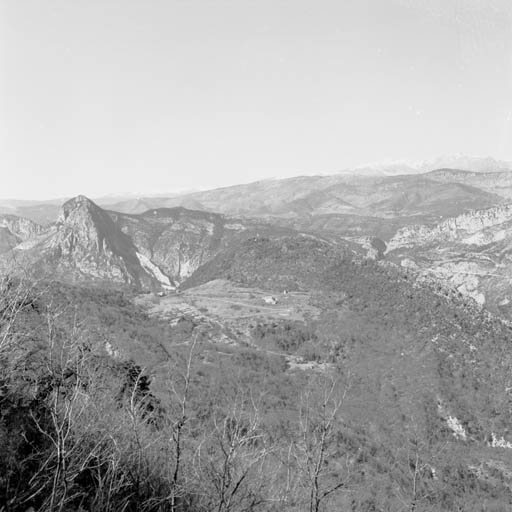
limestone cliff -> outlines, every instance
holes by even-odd
[[[13,215],[5,214],[0,216],[0,253],[8,251],[20,243],[36,236],[43,232],[44,228],[31,220]]]
[[[156,286],[156,279],[145,271],[137,258],[136,249],[132,242],[115,224],[106,212],[84,196],[79,196],[68,201],[62,206],[58,219],[50,228],[34,237],[28,238],[7,255],[5,259],[10,256],[22,267],[42,277],[51,276],[75,281],[84,279],[107,280],[115,283],[149,287]]]
[[[389,252],[399,247],[413,247],[419,244],[454,241],[463,239],[467,235],[471,235],[491,227],[498,226],[512,220],[512,204],[507,204],[485,209],[471,211],[452,218],[447,219],[433,226],[424,225],[412,226],[408,226],[401,229],[391,238],[387,245],[387,251]]]
[[[491,310],[499,311],[512,319],[512,205],[503,205],[483,210],[475,210],[432,226],[415,226],[400,229],[389,242],[387,247],[386,258],[402,265],[436,277],[448,283],[464,295],[470,296],[480,304],[486,304]]]

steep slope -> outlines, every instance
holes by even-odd
[[[0,216],[0,253],[8,251],[23,241],[36,236],[43,231],[42,227],[31,220],[13,215],[4,214]]]
[[[5,260],[14,259],[18,266],[31,271],[42,276],[57,275],[70,280],[90,279],[146,287],[156,286],[158,282],[155,277],[144,270],[137,256],[136,249],[132,242],[115,224],[107,213],[84,196],[79,196],[68,201],[63,205],[57,222],[47,230],[27,240],[16,247],[11,253],[7,254]]]
[[[387,257],[392,260],[428,273],[450,283],[463,294],[470,295],[481,304],[485,304],[493,311],[502,313],[511,318],[512,278],[512,205],[505,205],[489,209],[473,211],[454,218],[448,219],[432,227],[424,226],[406,227],[398,231],[387,245]]]
[[[39,234],[44,230],[44,228],[31,220],[26,218],[10,215],[0,215],[0,226],[7,228],[10,232],[21,240],[26,240]]]
[[[199,268],[183,285],[184,289],[203,284],[214,279],[228,279],[245,286],[256,286],[270,290],[304,290],[317,287],[325,268],[347,253],[354,254],[347,246],[338,246],[316,238],[303,235],[296,235],[273,240],[267,237],[254,237],[246,239],[243,243],[229,247],[222,251],[214,258]]]
[[[492,434],[510,440],[511,409],[505,405],[510,399],[509,372],[512,367],[508,326],[469,300],[431,280],[420,280],[412,273],[401,270],[392,265],[354,258],[348,251],[339,251],[332,245],[305,237],[291,237],[278,240],[259,238],[247,240],[237,248],[224,251],[203,266],[183,286],[193,287],[219,278],[276,292],[288,289],[307,292],[313,305],[323,311],[317,323],[310,327],[311,344],[316,344],[313,357],[320,358],[326,354],[350,375],[352,386],[345,403],[345,417],[356,429],[362,429],[376,444],[387,443],[396,435],[396,442],[419,443],[430,453],[432,467],[440,467],[450,463],[440,455],[448,450],[464,459],[468,473],[472,464],[482,464],[482,458],[505,457],[508,468],[512,470],[512,455],[493,450]]]
[[[176,283],[180,283],[188,277],[201,265],[212,258],[223,248],[236,244],[248,237],[264,234],[277,237],[290,233],[290,229],[269,226],[262,223],[227,218],[222,215],[179,208],[171,208],[153,209],[139,215],[125,215],[109,211],[110,216],[123,232],[130,237],[140,254],[155,264]]]
[[[20,243],[20,239],[13,234],[7,227],[0,226],[0,254],[6,252],[10,250]]]

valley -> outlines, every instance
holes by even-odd
[[[258,496],[257,511],[309,510],[311,483],[308,462],[323,453],[324,463],[315,475],[326,493],[322,510],[395,511],[507,510],[512,504],[511,353],[512,287],[511,260],[512,210],[499,186],[509,178],[501,170],[493,183],[485,175],[445,169],[417,175],[312,177],[262,183],[183,196],[105,207],[81,195],[62,204],[54,221],[44,225],[11,214],[0,216],[2,291],[0,361],[9,371],[2,379],[3,407],[0,440],[11,434],[17,443],[8,445],[9,454],[20,454],[21,464],[0,463],[7,480],[22,479],[27,484],[19,490],[0,485],[2,499],[45,508],[51,483],[42,471],[31,477],[32,464],[59,464],[50,439],[56,432],[50,418],[65,414],[72,433],[62,441],[70,450],[65,456],[71,492],[58,486],[60,499],[76,511],[80,498],[91,507],[106,491],[95,484],[97,477],[126,482],[122,490],[107,491],[112,504],[143,503],[148,510],[166,510],[167,496],[175,494],[183,504],[170,510],[214,510],[222,501],[216,473],[222,467],[241,480],[225,488],[237,498],[236,512]],[[132,477],[144,468],[144,490]],[[169,479],[178,466],[178,480]],[[11,428],[17,420],[20,434]]]

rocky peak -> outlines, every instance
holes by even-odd
[[[62,206],[57,222],[60,223],[72,223],[80,218],[82,219],[96,215],[97,216],[101,214],[102,209],[89,199],[83,195],[79,195],[65,202]]]
[[[133,243],[121,231],[116,225],[108,213],[85,196],[80,195],[67,201],[62,207],[57,222],[57,236],[53,242],[59,245],[63,253],[81,253],[84,257],[103,254],[110,256],[114,254],[120,256],[135,255]]]

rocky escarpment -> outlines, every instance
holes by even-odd
[[[151,210],[139,215],[124,215],[113,212],[110,213],[113,219],[123,232],[131,238],[137,247],[140,254],[149,259],[174,281],[179,283],[188,277],[201,265],[216,254],[226,234],[225,221],[222,216],[205,212],[193,211],[182,208],[164,208]]]
[[[45,230],[43,227],[29,219],[12,215],[0,215],[0,226],[9,229],[9,231],[23,241],[38,235]]]
[[[84,196],[79,196],[66,202],[62,207],[58,219],[50,228],[34,237],[28,238],[4,256],[4,262],[12,259],[17,262],[17,266],[41,276],[51,276],[74,281],[87,279],[98,280],[107,280],[115,283],[139,286],[145,288],[158,287],[158,280],[145,269],[137,257],[137,250],[130,238],[119,229],[106,212]]]
[[[408,226],[398,230],[388,243],[387,248],[388,252],[400,247],[413,247],[420,244],[440,243],[461,240],[467,235],[471,235],[486,229],[504,224],[512,220],[512,204],[507,204],[486,209],[471,211],[453,218],[449,218],[434,226],[421,225],[415,226]],[[477,243],[479,237],[469,238]],[[483,241],[487,239],[482,238]]]
[[[209,212],[190,210],[181,207],[153,209],[138,215],[128,215],[110,211],[111,217],[124,233],[131,238],[141,254],[152,262],[175,283],[181,284],[201,266],[212,259],[223,249],[239,243],[250,236],[267,235],[273,237],[289,234],[292,230],[269,225],[256,221],[235,219]]]
[[[131,284],[150,285],[152,280],[143,269],[137,255],[137,251],[131,239],[120,230],[105,211],[84,196],[79,196],[65,203],[57,221],[55,234],[47,240],[46,246],[59,261],[62,266],[69,266],[84,274],[101,279],[111,279]]]
[[[31,220],[13,215],[6,214],[4,215],[0,215],[0,253],[8,251],[20,243],[37,236],[44,231],[44,228]]]
[[[472,211],[454,218],[446,220],[434,226],[420,226],[400,229],[388,243],[386,258],[401,265],[433,276],[446,282],[463,294],[471,297],[481,304],[485,304],[492,310],[512,318],[512,205],[505,205],[484,210]]]

